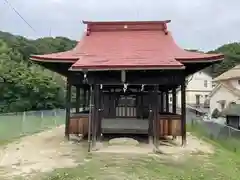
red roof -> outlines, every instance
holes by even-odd
[[[68,62],[72,63],[76,62],[79,58],[80,54],[75,50],[77,48],[73,48],[75,49],[63,52],[55,53],[54,53],[42,55],[31,55],[31,57],[30,58],[35,61],[39,61],[54,62]],[[78,47],[80,43],[80,41],[77,46],[75,47]]]
[[[30,56],[36,60],[49,60],[68,61],[75,62],[71,68],[72,70],[91,69],[97,70],[106,69],[139,69],[180,68],[184,68],[183,63],[214,61],[221,60],[224,56],[221,54],[207,54],[187,51],[182,49],[176,45],[171,35],[167,30],[167,23],[171,21],[152,21],[130,22],[85,22],[83,23],[87,24],[87,31],[79,44],[71,51],[61,53],[57,53],[49,55],[35,56]]]

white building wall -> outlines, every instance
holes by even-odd
[[[211,96],[210,101],[210,113],[212,114],[213,111],[216,107],[221,113],[222,109],[220,102],[219,104],[218,102],[222,100],[225,100],[226,101],[225,106],[224,108],[230,104],[228,103],[234,102],[238,103],[238,101],[239,101],[237,96],[236,96],[226,88],[222,86],[218,89],[217,89],[215,93]]]
[[[186,89],[188,91],[212,91],[212,77],[207,74],[203,72],[198,72],[194,74],[193,74],[191,78],[191,75],[188,79],[188,83]]]
[[[232,79],[234,80],[230,80],[230,82],[234,88],[235,88],[240,90],[240,80],[236,79]]]
[[[200,104],[203,104],[208,97],[208,96],[211,92],[213,88],[212,83],[212,77],[203,72],[198,72],[187,78],[188,83],[186,89],[186,103],[189,104],[196,104],[196,95],[200,95]],[[181,107],[181,91],[178,91],[177,94],[177,106],[180,107]]]

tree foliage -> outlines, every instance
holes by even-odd
[[[215,50],[213,50],[206,53],[221,53],[225,55],[225,57],[223,61],[222,62],[209,67],[203,70],[204,71],[209,74],[214,78],[225,72],[230,69],[239,64],[240,64],[240,43],[235,42],[235,43],[226,44],[222,46],[221,46]],[[194,49],[186,49],[187,51],[196,52],[201,52],[201,51]]]
[[[214,118],[219,118],[221,113],[220,112],[217,108],[215,108],[212,113],[211,117]]]
[[[207,69],[212,75],[214,77],[216,77],[228,70],[239,64],[240,64],[240,43],[233,43],[229,44],[226,44],[220,47],[213,51],[207,52],[210,53],[223,53],[225,56],[224,60],[220,63],[215,65],[214,66]]]
[[[76,42],[63,37],[49,38],[51,37],[34,40],[29,40],[20,36],[15,36],[8,33],[0,32],[0,112],[7,112],[20,111],[44,109],[58,108],[64,106],[64,85],[63,78],[56,74],[53,77],[53,72],[48,71],[28,60],[31,54],[41,54],[65,51],[71,49],[76,45]]]

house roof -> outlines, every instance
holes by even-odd
[[[221,114],[225,116],[240,116],[240,104],[233,104],[231,105],[227,108],[222,111]]]
[[[170,32],[167,29],[167,23],[171,22],[167,20],[168,21],[150,21],[124,22],[120,21],[110,22],[101,22],[83,21],[84,24],[87,24],[87,29],[85,35],[74,49],[66,52],[43,55],[32,55],[31,59],[35,61],[58,62],[72,62],[73,64],[70,70],[79,70],[86,69],[90,70],[115,69],[159,69],[163,68],[176,69],[183,69],[185,63],[208,62],[217,61],[223,59],[223,54],[207,54],[196,52],[192,52],[184,50],[177,46],[172,37]]]
[[[216,82],[219,81],[223,81],[231,79],[240,78],[240,65],[238,65],[233,68],[225,72],[217,77],[212,81]]]
[[[226,88],[229,92],[240,98],[240,90],[234,87],[231,83],[227,82],[220,82],[212,91],[209,95],[209,97],[211,97],[222,87]]]

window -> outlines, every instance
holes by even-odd
[[[208,81],[206,80],[204,80],[204,87],[207,87],[208,85]]]
[[[231,102],[230,101],[229,106],[236,105],[236,102]]]
[[[222,111],[225,107],[225,102],[221,102],[220,105],[221,105],[221,109]]]
[[[200,95],[196,94],[195,97],[196,95],[196,105],[200,105]]]

